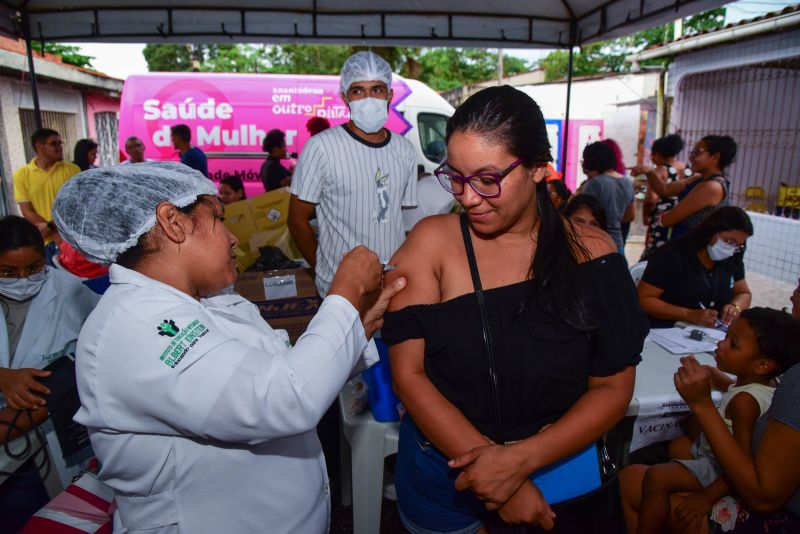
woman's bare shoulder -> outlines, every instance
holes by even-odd
[[[407,281],[405,289],[393,297],[389,307],[391,312],[412,304],[429,304],[439,302],[440,296],[439,282],[443,264],[447,258],[452,256],[454,243],[458,243],[459,221],[458,216],[450,214],[427,217],[417,223],[409,234],[406,240],[389,261],[396,268],[385,275],[385,283],[389,284],[402,275]]]
[[[566,220],[565,224],[567,232],[572,234],[579,244],[585,249],[576,251],[578,260],[580,262],[588,261],[600,257],[617,252],[617,248],[614,242],[608,233],[594,226],[570,221]]]
[[[445,214],[426,217],[417,223],[407,237],[399,252],[405,248],[410,248],[414,250],[436,250],[444,243],[450,242],[454,232],[459,232],[459,216],[454,214]]]

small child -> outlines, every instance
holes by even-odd
[[[724,340],[718,343],[715,355],[718,370],[736,376],[735,382],[728,388],[721,401],[719,411],[738,443],[750,454],[753,431],[757,419],[768,409],[774,392],[775,378],[800,360],[800,349],[794,341],[792,317],[785,312],[764,308],[752,308],[743,312],[731,326]],[[670,514],[670,495],[681,492],[693,492],[678,506],[677,515],[685,521],[702,523],[716,502],[729,493],[728,485],[721,476],[721,469],[705,436],[701,433],[691,449],[691,459],[676,459],[669,463],[652,466],[646,472],[642,486],[642,498],[636,533],[640,534],[660,532],[666,528]],[[715,373],[717,380],[722,373]],[[678,449],[671,446],[671,451]]]

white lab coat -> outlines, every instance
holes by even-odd
[[[118,509],[115,515],[115,532],[203,533],[228,534],[260,532],[313,534],[327,532],[331,511],[325,460],[314,428],[364,354],[362,363],[373,364],[379,359],[373,344],[367,342],[358,312],[339,295],[326,298],[303,336],[292,349],[285,331],[271,329],[253,305],[234,292],[198,301],[176,289],[114,264],[110,271],[111,285],[86,323],[78,342],[77,373],[82,406],[74,419],[89,427],[92,445],[103,466],[98,477],[114,489]]]
[[[62,355],[73,354],[80,330],[85,320],[100,298],[73,275],[53,268],[48,268],[47,278],[39,293],[32,299],[13,359],[11,358],[7,327],[4,320],[0,326],[0,367],[11,368],[43,368]],[[63,483],[68,482],[79,467],[72,468],[61,459],[60,449],[52,427],[48,420],[41,428],[46,434],[56,468]],[[13,460],[0,448],[0,471],[13,472],[28,458]],[[24,448],[22,436],[10,444],[11,451],[18,452]],[[5,406],[5,400],[0,393],[0,406]],[[0,483],[6,478],[0,475]],[[35,449],[39,442],[34,442]]]
[[[61,355],[73,352],[74,346],[83,323],[100,298],[73,275],[53,268],[48,268],[47,278],[40,291],[31,302],[21,336],[11,362],[8,334],[5,322],[0,326],[0,367],[10,368],[42,368]]]

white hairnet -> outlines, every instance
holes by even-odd
[[[73,177],[62,186],[54,202],[52,213],[54,222],[63,238],[90,260],[105,264],[114,262],[118,255],[136,245],[140,237],[155,226],[157,204],[168,201],[178,207],[184,207],[192,203],[201,195],[218,195],[213,183],[199,172],[177,162],[146,162],[137,164],[97,168],[85,171]]]
[[[386,60],[374,53],[366,51],[361,51],[350,56],[345,62],[341,70],[340,87],[342,92],[346,94],[351,84],[355,82],[368,81],[383,81],[390,88],[392,81],[392,71],[390,66]]]

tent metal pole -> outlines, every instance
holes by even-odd
[[[565,116],[563,128],[563,143],[560,170],[562,176],[566,177],[566,168],[568,156],[569,121],[570,115],[570,107],[571,91],[573,72],[574,50],[573,40],[570,43],[567,79],[567,90]]]
[[[23,13],[23,29],[26,46],[29,71],[33,104],[36,124],[38,130],[43,128],[41,112],[37,86],[36,75],[35,71],[29,20],[27,14]]]

